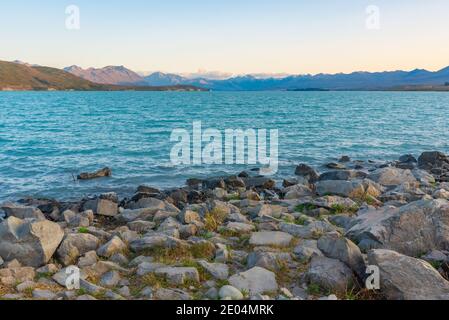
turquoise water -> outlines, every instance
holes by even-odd
[[[137,185],[146,184],[164,188],[182,185],[186,178],[210,176],[237,172],[248,167],[219,165],[201,166],[173,166],[170,161],[170,133],[175,128],[184,128],[192,131],[192,121],[202,121],[203,127],[239,129],[258,128],[279,130],[279,155],[280,169],[278,176],[291,176],[297,163],[321,164],[345,154],[357,159],[396,159],[403,153],[418,153],[427,150],[449,151],[449,95],[445,93],[353,92],[230,92],[223,93],[124,92],[4,92],[0,94],[0,200],[30,196],[40,196],[71,199],[90,194],[114,190],[124,196],[134,191]],[[113,169],[113,178],[82,182],[75,182],[71,176],[84,171],[92,171],[108,165]]]

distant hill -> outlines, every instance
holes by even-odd
[[[170,75],[159,73],[148,76],[146,79],[162,79],[158,82],[154,81],[151,83],[158,83],[166,85],[183,84],[198,86],[218,91],[253,91],[276,90],[303,91],[313,88],[316,90],[387,90],[403,88],[408,90],[413,87],[415,90],[435,88],[439,91],[446,90],[445,84],[449,82],[449,67],[436,72],[431,72],[426,70],[418,69],[409,72],[405,71],[377,72],[373,73],[367,72],[356,72],[348,74],[342,74],[294,75],[281,78],[261,78],[250,75],[240,76],[222,80],[214,80],[202,78],[198,79],[189,79],[174,75]]]
[[[168,85],[177,85],[185,83],[189,82],[188,81],[188,79],[178,75],[174,74],[167,74],[160,72],[156,72],[154,73],[153,73],[148,76],[144,77],[144,80],[147,85],[163,86]]]
[[[37,90],[56,90],[99,91],[123,91],[127,90],[144,91],[200,91],[205,90],[200,88],[188,85],[168,86],[159,86],[155,87],[147,86],[139,86],[109,85],[94,83],[90,81],[83,79],[63,70],[48,67],[34,66],[25,63],[21,63],[0,61],[0,91],[14,91]]]
[[[144,78],[132,71],[128,69],[123,66],[108,66],[103,68],[97,69],[93,68],[83,69],[75,65],[63,69],[72,74],[89,81],[96,83],[104,84],[121,85],[147,85]]]

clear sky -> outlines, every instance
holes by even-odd
[[[362,70],[373,71],[422,68],[437,70],[449,65],[449,0],[443,0],[194,0],[39,0],[0,0],[0,60],[18,60],[56,67],[63,67],[75,64],[85,67],[100,67],[108,65],[124,65],[136,71],[160,71],[181,73],[194,72],[198,70],[215,70],[234,74],[253,73],[288,73],[292,74],[349,72]],[[80,30],[67,30],[65,26],[66,15],[65,8],[72,3],[80,8]],[[366,9],[368,5],[376,5],[379,9],[379,30],[368,29],[366,23],[368,16]]]

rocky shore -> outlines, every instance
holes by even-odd
[[[232,176],[203,180],[189,179],[184,188],[162,191],[149,186],[140,186],[131,199],[121,199],[113,192],[74,202],[62,202],[44,199],[25,199],[15,203],[7,202],[0,205],[3,216],[0,220],[0,299],[90,300],[99,299],[189,300],[198,299],[306,300],[369,299],[449,299],[449,156],[438,152],[425,152],[417,159],[411,155],[404,155],[397,161],[383,163],[352,160],[347,156],[326,165],[327,169],[320,172],[305,164],[299,164],[291,178],[284,179],[282,185],[251,171]],[[379,290],[366,288],[367,270],[374,266],[379,272]],[[69,270],[79,270],[79,288],[67,288],[71,274]]]

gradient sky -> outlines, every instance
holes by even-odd
[[[200,69],[213,70],[236,74],[251,73],[288,73],[292,74],[349,72],[362,70],[373,71],[422,68],[437,70],[449,65],[449,0],[340,0],[163,0],[70,0],[0,0],[0,60],[19,60],[56,67],[63,67],[75,64],[85,67],[100,67],[108,65],[124,65],[136,71],[194,72]],[[65,29],[65,7],[72,4],[78,5],[81,11],[81,28],[78,32]],[[367,30],[365,22],[367,18],[366,9],[367,5],[377,5],[380,10],[380,30]]]

